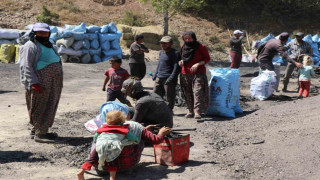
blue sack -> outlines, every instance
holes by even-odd
[[[100,56],[96,55],[93,55],[92,60],[94,63],[98,63],[102,61],[101,60]]]
[[[85,35],[85,39],[86,38],[90,40],[98,39],[98,34],[96,33],[86,33]]]
[[[55,26],[50,26],[50,32],[52,33],[54,33],[58,32],[58,28]]]
[[[96,33],[100,32],[101,28],[101,27],[94,25],[92,25],[88,27],[87,28],[88,33]]]
[[[117,39],[110,42],[110,44],[112,49],[120,49],[120,43],[119,39]]]
[[[101,27],[100,32],[101,33],[108,33],[109,30],[108,25],[105,25]]]
[[[115,56],[121,54],[122,54],[122,50],[120,49],[112,49],[108,51],[103,51],[104,56],[108,57],[109,56]]]
[[[64,38],[68,38],[73,37],[73,32],[71,31],[67,31],[69,30],[65,31],[67,30],[60,32],[58,32],[58,36],[57,34],[58,38],[59,39]]]
[[[92,49],[98,49],[99,47],[99,41],[96,39],[95,39],[91,41],[90,46]]]
[[[55,44],[56,40],[57,42],[58,36],[57,38],[57,33],[52,33],[50,34],[50,38],[49,38],[51,43]]]
[[[243,113],[239,103],[240,93],[240,74],[238,69],[224,68],[216,68],[208,70],[211,72],[211,79],[209,83],[210,89],[210,95],[209,106],[207,114],[234,118],[236,113]]]
[[[78,40],[83,40],[85,37],[85,33],[81,32],[72,32],[74,39],[75,40],[80,41]]]
[[[272,34],[268,34],[267,36],[260,40],[260,44],[264,43],[271,39],[275,39],[275,38]]]
[[[90,41],[88,39],[84,39],[83,42],[83,47],[86,49],[90,49]]]
[[[112,22],[110,24],[109,22],[108,29],[108,33],[117,33],[117,29],[116,25]]]
[[[100,56],[101,54],[101,49],[100,48],[98,49],[89,49],[90,56],[91,55],[93,55],[91,56],[96,55]]]
[[[309,34],[303,38],[303,42],[304,41],[310,44],[311,46],[312,42],[312,38],[311,34]]]
[[[279,54],[275,56],[274,57],[272,60],[272,62],[279,63],[284,63],[284,62],[281,56]]]
[[[106,41],[110,41],[118,39],[122,38],[121,37],[122,33],[118,31],[117,33],[111,34],[102,34],[100,33],[99,35],[100,43],[102,43]]]
[[[86,26],[84,22],[82,22],[82,23],[74,28],[73,31],[80,32],[81,32],[85,33],[86,31]]]
[[[106,41],[102,43],[101,46],[102,50],[105,51],[109,51],[110,49],[110,41]]]

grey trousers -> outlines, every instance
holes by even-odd
[[[288,63],[287,67],[286,68],[285,75],[283,81],[284,89],[286,89],[289,82],[289,78],[290,79],[293,72],[295,68],[295,65],[291,63]]]
[[[165,100],[167,101],[168,105],[169,108],[172,109],[174,108],[176,92],[176,82],[173,82],[166,85],[165,83],[167,79],[168,78],[157,78],[155,81],[154,87],[153,91],[157,94],[163,98],[165,95]]]

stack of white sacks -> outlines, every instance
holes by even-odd
[[[114,23],[108,24],[101,27],[93,25],[87,27],[83,22],[77,26],[67,25],[62,29],[55,27],[51,27],[51,33],[50,40],[58,46],[58,52],[63,62],[84,63],[97,63],[108,60],[114,56],[122,57],[122,51],[120,47],[120,38],[122,34],[117,29]]]

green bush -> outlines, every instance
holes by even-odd
[[[213,45],[212,48],[213,50],[223,52],[225,51],[225,44],[223,43],[217,43]]]
[[[58,23],[55,22],[59,19],[59,15],[57,13],[53,13],[49,11],[45,5],[42,6],[42,11],[40,15],[36,16],[37,23],[38,22],[40,22],[45,23],[50,25],[54,25]]]
[[[123,24],[131,26],[135,26],[142,27],[146,25],[145,23],[145,19],[146,19],[145,15],[143,15],[135,13],[129,11],[125,11],[125,15],[124,16],[120,21],[121,24]]]
[[[209,40],[212,44],[219,43],[220,41],[218,37],[216,36],[211,36],[210,35]]]

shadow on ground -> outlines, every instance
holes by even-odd
[[[48,161],[48,159],[43,157],[32,157],[34,154],[30,152],[18,151],[0,151],[0,164],[15,162],[37,162]]]

